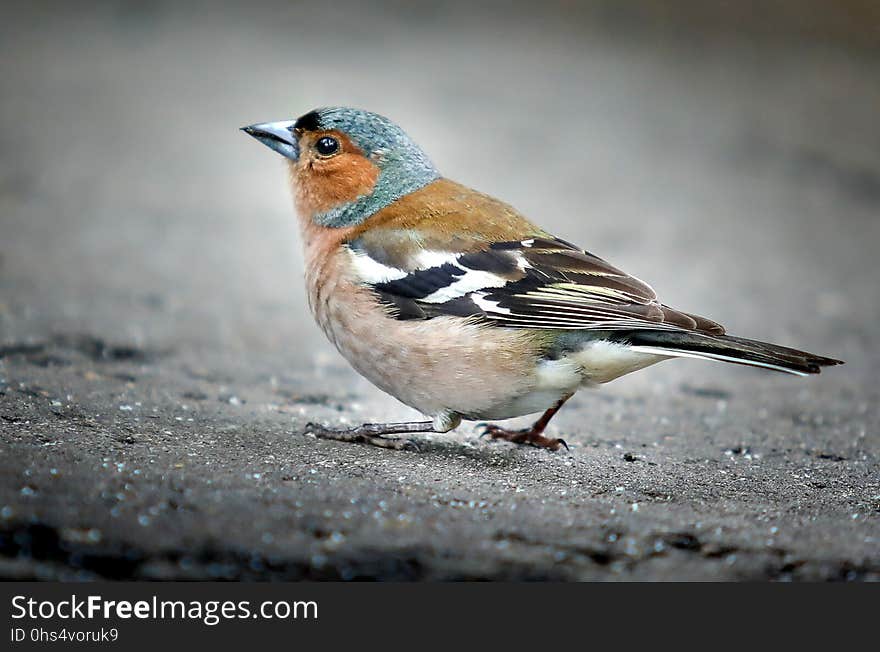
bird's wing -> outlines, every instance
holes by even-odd
[[[478,318],[500,326],[531,329],[608,330],[638,329],[698,331],[713,335],[725,333],[720,325],[707,319],[674,310],[660,303],[651,287],[599,258],[564,241],[549,236],[513,241],[487,243],[475,250],[464,253],[420,249],[405,258],[388,254],[388,250],[361,240],[349,243],[347,247],[359,280],[373,289],[397,319],[430,319],[442,314]]]

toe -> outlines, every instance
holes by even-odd
[[[488,435],[493,435],[497,428],[491,424],[487,423],[480,423],[475,426],[476,431],[479,433],[479,438],[482,438]]]
[[[407,439],[403,439],[378,436],[374,437],[365,437],[361,443],[366,443],[377,447],[400,451],[419,452],[419,447],[414,441]]]
[[[312,422],[307,423],[302,432],[305,435],[309,435],[318,436],[327,429],[320,424]]]
[[[402,444],[400,450],[417,453],[421,450],[417,443],[411,440],[405,440]]]

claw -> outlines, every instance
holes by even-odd
[[[401,449],[409,452],[413,452],[417,453],[421,451],[421,450],[417,443],[411,440],[405,440],[402,445]]]
[[[483,432],[479,434],[479,439],[489,435],[494,439],[501,439],[516,444],[533,446],[539,448],[543,448],[555,451],[561,446],[565,447],[566,451],[570,452],[570,448],[564,440],[559,438],[555,439],[550,439],[542,436],[539,430],[537,433],[534,429],[526,429],[515,431],[507,430],[496,425],[485,423],[480,423],[475,427]]]
[[[412,452],[420,452],[420,447],[410,439],[394,437],[388,437],[377,433],[367,424],[359,427],[347,428],[330,428],[314,422],[308,422],[302,432],[303,435],[311,435],[317,438],[335,441],[366,444],[394,450],[404,450]]]
[[[318,437],[320,432],[321,432],[325,429],[319,424],[310,422],[306,424],[306,425],[301,433],[302,435],[307,436]]]

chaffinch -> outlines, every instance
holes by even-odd
[[[499,420],[543,411],[533,427],[516,431],[483,424],[484,433],[494,438],[556,450],[566,442],[543,436],[549,420],[580,387],[598,385],[666,359],[684,357],[718,360],[800,375],[814,374],[841,361],[775,345],[731,336],[716,322],[663,305],[651,287],[594,255],[541,229],[503,202],[442,177],[426,155],[400,127],[381,115],[337,106],[312,111],[295,120],[251,125],[242,130],[287,158],[305,253],[307,290],[310,307],[319,326],[350,364],[373,384],[431,419],[423,422],[369,424],[342,430],[311,424],[308,430],[321,437],[401,448],[412,443],[385,435],[421,432],[448,432],[464,420]]]

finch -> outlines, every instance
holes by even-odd
[[[667,359],[684,357],[721,361],[803,376],[841,361],[773,344],[728,335],[720,323],[664,305],[650,286],[577,246],[548,233],[503,202],[443,177],[420,148],[401,128],[383,116],[358,109],[335,107],[314,110],[295,120],[255,124],[241,129],[288,159],[290,180],[305,253],[305,278],[310,308],[320,328],[353,368],[385,392],[429,418],[418,422],[366,424],[342,430],[309,423],[308,430],[320,437],[400,449],[413,444],[407,438],[387,437],[422,432],[447,432],[466,420],[500,420],[535,413],[543,414],[529,429],[513,430],[483,423],[483,433],[493,438],[555,450],[566,442],[545,436],[546,425],[565,402],[581,387],[594,387]]]

